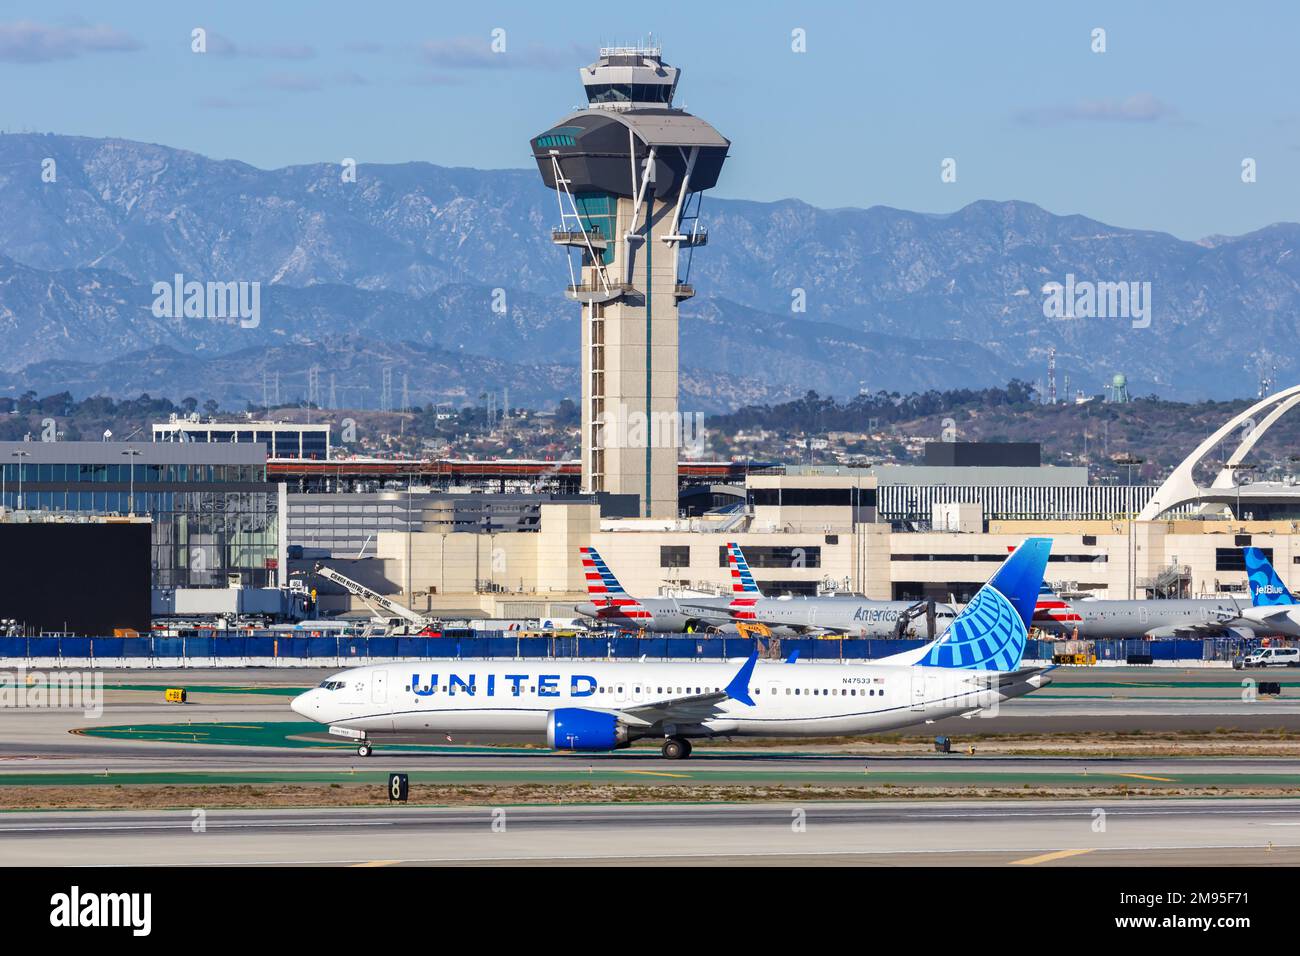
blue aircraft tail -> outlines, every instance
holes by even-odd
[[[958,615],[944,634],[917,663],[922,666],[1005,672],[1018,670],[1024,652],[1051,546],[1050,538],[1028,538],[1014,551]]]
[[[1279,577],[1263,550],[1255,547],[1244,547],[1243,552],[1244,560],[1248,576],[1248,584],[1253,606],[1296,605],[1297,601]]]

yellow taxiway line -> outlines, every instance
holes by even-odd
[[[1010,865],[1033,865],[1067,858],[1092,852],[1094,848],[1084,849],[1065,849],[1018,860],[1012,861]]]

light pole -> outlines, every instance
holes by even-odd
[[[408,609],[413,610],[412,577],[411,561],[412,557],[411,535],[412,531],[411,526],[412,519],[411,512],[412,499],[411,476],[408,474],[408,486],[406,490],[406,556],[405,567],[406,577],[405,586]]]
[[[1238,465],[1232,469],[1231,479],[1235,489],[1236,504],[1233,517],[1237,521],[1243,521],[1241,506],[1241,488],[1243,484],[1250,481],[1249,475],[1243,475],[1242,472],[1248,472],[1251,466],[1244,466]]]
[[[129,460],[128,466],[129,472],[128,515],[129,516],[134,516],[134,458],[143,454],[139,449],[131,448],[121,452],[122,455],[128,456]]]
[[[31,453],[25,450],[19,450],[11,453],[14,457],[18,458],[17,468],[18,476],[18,489],[16,505],[16,510],[23,510],[23,494],[22,490],[23,474],[23,466],[22,459],[26,457],[30,457]]]
[[[1128,530],[1127,572],[1129,597],[1130,601],[1135,598],[1136,584],[1136,571],[1135,567],[1136,553],[1136,546],[1134,532],[1134,509],[1132,472],[1133,466],[1142,464],[1145,460],[1134,455],[1128,454],[1114,459],[1116,464],[1128,466],[1128,477],[1126,491],[1126,514]]]

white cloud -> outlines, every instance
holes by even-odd
[[[207,39],[207,50],[209,54],[219,56],[242,57],[285,60],[302,60],[314,58],[316,54],[315,48],[305,44],[273,44],[253,45],[239,44],[224,35],[209,31]]]
[[[438,68],[473,68],[538,69],[570,68],[589,61],[592,53],[574,44],[567,48],[547,48],[535,43],[517,50],[507,42],[506,50],[494,53],[489,36],[479,38],[461,37],[444,40],[427,40],[419,47],[420,57],[427,65]]]
[[[1017,115],[1018,121],[1027,125],[1040,126],[1055,125],[1068,122],[1124,122],[1151,123],[1178,120],[1180,115],[1177,109],[1149,93],[1140,93],[1121,99],[1084,99],[1073,104],[1044,107],[1023,111]]]
[[[70,59],[89,53],[108,52],[127,52],[142,49],[142,44],[130,35],[104,24],[92,25],[51,26],[27,20],[0,23],[0,61],[31,64]]]

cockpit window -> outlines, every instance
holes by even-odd
[[[327,690],[335,690],[343,688],[345,686],[345,682],[340,680],[325,680],[318,686]]]

